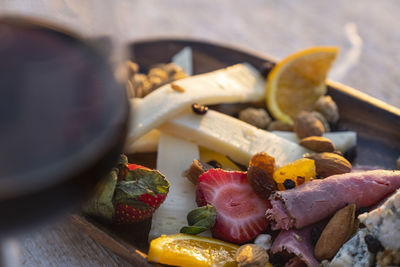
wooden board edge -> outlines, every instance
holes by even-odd
[[[87,234],[91,238],[101,245],[106,248],[125,259],[128,262],[134,264],[134,266],[150,266],[154,267],[154,265],[148,262],[146,254],[137,249],[133,246],[123,241],[105,228],[97,224],[90,221],[84,217],[77,214],[70,214],[68,220],[74,225],[81,231]]]

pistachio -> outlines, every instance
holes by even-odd
[[[330,96],[322,96],[315,102],[314,109],[322,114],[329,122],[334,123],[339,119],[339,115],[338,108],[336,104]]]
[[[330,220],[320,236],[314,249],[314,255],[318,261],[329,260],[333,258],[342,246],[350,237],[354,227],[356,204],[352,204],[347,206],[336,212],[334,216]]]
[[[128,72],[128,77],[132,77],[134,75],[138,73],[139,69],[139,67],[137,63],[130,61],[126,61],[126,65]]]
[[[324,127],[320,120],[317,119],[311,112],[303,111],[296,116],[294,124],[294,130],[299,139],[300,139],[311,136],[322,136],[325,131]]]
[[[150,70],[148,74],[149,77],[156,77],[160,78],[162,82],[167,82],[168,80],[168,75],[167,71],[164,70],[160,68],[156,67],[151,69]]]
[[[333,175],[338,174],[349,173],[352,169],[352,165],[343,157],[339,155],[334,153],[324,152],[325,153],[320,153],[308,155],[304,156],[315,161],[316,171],[319,176],[323,178]]]
[[[311,136],[301,139],[299,142],[300,145],[309,149],[316,152],[333,152],[335,149],[335,147],[331,140],[325,137],[317,136]]]
[[[261,247],[254,244],[245,244],[247,245],[242,245],[237,251],[235,257],[235,259],[238,265],[238,267],[263,267],[267,266],[269,259],[269,257],[265,249]]]

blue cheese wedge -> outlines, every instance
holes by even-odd
[[[332,260],[332,261],[328,263],[322,265],[328,267],[345,267],[349,266],[358,267],[367,267],[372,266],[374,255],[368,251],[368,248],[365,242],[364,238],[368,233],[368,229],[361,229],[349,240],[345,243]]]
[[[361,223],[365,225],[373,236],[379,239],[384,248],[393,250],[400,249],[400,188],[380,206],[372,211],[371,212],[362,214],[358,217]]]

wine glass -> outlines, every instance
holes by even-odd
[[[48,1],[47,5],[42,2],[29,1],[30,6],[21,5],[24,1],[11,1],[3,7],[0,15],[0,146],[3,150],[0,154],[0,211],[2,215],[0,222],[0,238],[4,240],[15,233],[66,212],[83,200],[101,177],[108,173],[117,160],[125,141],[129,111],[129,105],[122,85],[116,78],[114,70],[123,60],[123,51],[120,46],[117,31],[113,30],[112,1],[67,1]]]

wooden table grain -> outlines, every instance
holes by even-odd
[[[241,0],[237,1],[225,0],[194,0],[190,1],[178,0],[115,0],[116,21],[123,38],[127,42],[143,39],[165,37],[193,38],[212,41],[249,49],[280,59],[297,50],[316,45],[333,45],[341,47],[341,54],[336,64],[342,67],[330,74],[341,82],[400,108],[400,30],[400,21],[398,17],[400,6],[397,0],[356,0],[352,1],[344,0],[333,1],[325,0],[294,1],[270,0]],[[102,247],[79,231],[66,220],[61,220],[17,237],[21,247],[21,262],[23,266],[130,266],[127,262]],[[19,1],[1,0],[8,7],[26,9],[35,1],[23,0]],[[65,4],[76,4],[74,0],[59,0]],[[39,1],[44,5],[49,1]]]

